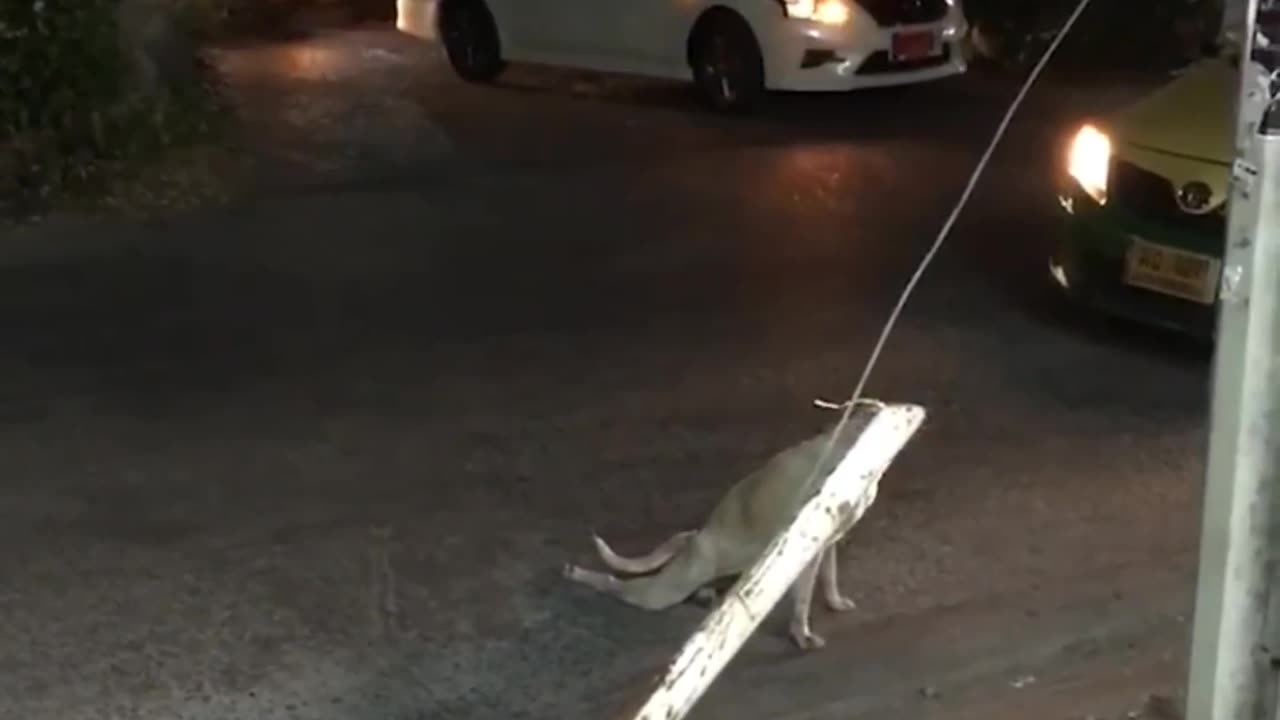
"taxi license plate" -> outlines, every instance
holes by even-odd
[[[932,31],[903,31],[893,33],[891,40],[891,56],[894,61],[912,61],[927,58],[937,53],[937,41],[936,34]]]
[[[1209,256],[1183,251],[1134,238],[1128,251],[1125,264],[1124,281],[1128,285],[1208,305],[1213,304],[1216,296],[1220,264],[1219,260]]]

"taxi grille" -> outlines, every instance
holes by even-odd
[[[857,0],[858,4],[866,10],[881,28],[899,25],[927,23],[939,21],[946,16],[948,7],[946,0]]]
[[[1225,205],[1220,206],[1213,212],[1203,215],[1196,215],[1184,212],[1179,206],[1176,199],[1176,189],[1172,182],[1161,176],[1124,161],[1117,161],[1112,164],[1108,192],[1109,201],[1121,208],[1148,220],[1178,227],[1201,234],[1225,238],[1226,228]]]

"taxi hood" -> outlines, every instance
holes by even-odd
[[[1117,141],[1153,150],[1229,166],[1234,156],[1234,136],[1235,108],[1239,79],[1238,70],[1231,61],[1223,57],[1199,61],[1183,72],[1179,77],[1112,117],[1108,124]]]

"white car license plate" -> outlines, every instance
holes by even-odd
[[[1188,252],[1133,238],[1126,257],[1124,281],[1129,285],[1208,305],[1213,304],[1216,294],[1221,261],[1210,256]]]
[[[890,52],[892,60],[899,62],[920,60],[934,56],[939,52],[937,33],[931,30],[905,31],[896,32],[892,35]]]

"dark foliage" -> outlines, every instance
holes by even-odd
[[[1219,29],[1223,0],[1093,0],[1063,48],[1074,64],[1094,70],[1150,69],[1177,65],[1195,57]],[[1007,65],[1025,65],[1036,59],[1077,4],[1076,0],[966,0],[964,6],[968,17],[984,36],[988,59]]]
[[[160,67],[159,81],[141,84],[138,71],[139,43],[131,42],[130,28],[121,26],[121,0],[11,0],[0,4],[0,76],[13,79],[0,84],[0,200],[9,205],[46,199],[68,189],[100,181],[109,169],[208,132],[217,113],[216,94],[210,69],[198,53],[200,33],[207,20],[208,7],[203,3],[164,4],[170,14],[162,24],[163,38],[153,32],[146,47],[162,49],[152,60]]]

